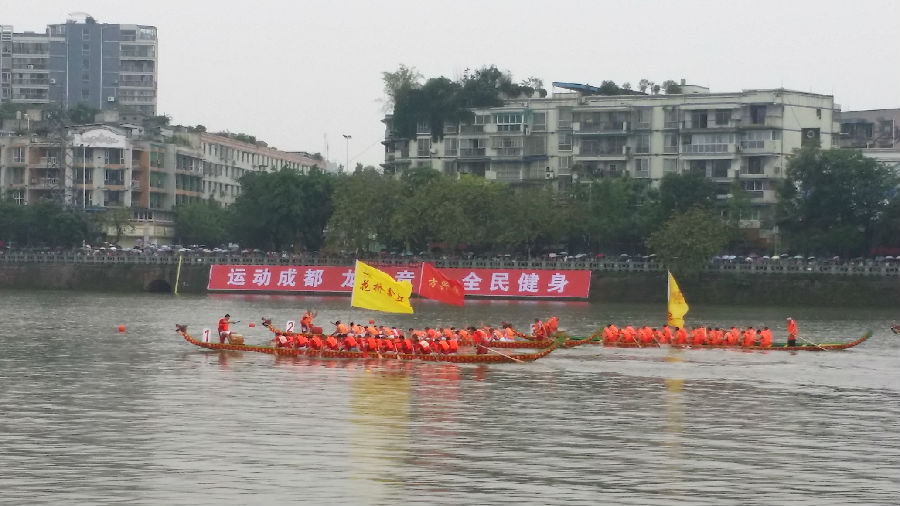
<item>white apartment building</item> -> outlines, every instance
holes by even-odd
[[[19,135],[0,136],[0,189],[9,200],[24,206],[42,199],[52,199],[74,207],[94,211],[119,208],[132,210],[132,227],[127,229],[122,244],[128,246],[137,243],[170,243],[174,235],[173,211],[176,206],[211,197],[225,205],[232,204],[240,193],[239,177],[247,171],[270,171],[287,166],[307,173],[312,166],[322,167],[325,163],[304,154],[290,153],[213,134],[176,131],[164,141],[141,136],[135,129],[99,124],[74,127],[57,136]]]
[[[759,228],[760,215],[776,201],[774,180],[783,177],[788,155],[805,144],[816,143],[827,149],[838,144],[837,106],[831,96],[780,89],[714,93],[700,86],[682,86],[682,94],[603,96],[555,92],[551,97],[508,99],[502,107],[474,109],[471,124],[444,124],[443,139],[434,140],[427,124],[420,124],[415,139],[396,139],[390,128],[391,117],[387,116],[385,171],[398,172],[407,167],[428,165],[449,175],[473,174],[500,182],[523,183],[552,180],[563,190],[570,184],[625,174],[655,184],[667,173],[700,172],[717,183],[721,197],[725,199],[735,178],[750,195],[754,208],[745,221],[747,227]]]

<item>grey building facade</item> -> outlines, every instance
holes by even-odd
[[[87,15],[82,19],[70,19],[66,23],[48,25],[44,33],[14,32],[12,26],[0,25],[0,100],[23,104],[57,104],[67,109],[82,103],[98,109],[119,109],[136,111],[151,116],[157,114],[157,32],[154,26],[99,23]]]

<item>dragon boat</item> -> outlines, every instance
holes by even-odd
[[[426,354],[411,354],[391,352],[378,352],[315,350],[304,348],[276,347],[272,346],[224,343],[200,341],[191,336],[187,330],[187,325],[176,324],[176,331],[189,343],[202,348],[224,351],[239,351],[263,353],[276,356],[309,357],[314,358],[364,360],[378,359],[432,362],[467,363],[493,363],[530,362],[547,356],[559,346],[560,340],[556,339],[550,340],[549,346],[530,353],[507,353],[494,350],[492,346],[482,347],[486,353]]]
[[[573,338],[564,331],[560,331],[556,333],[548,338],[538,339],[526,335],[516,331],[517,340],[492,340],[486,345],[490,348],[503,349],[545,349],[555,345],[559,347],[570,348],[590,343],[600,334],[602,330],[590,336]],[[308,337],[316,335],[324,336],[322,332],[303,333],[283,330],[273,326],[271,318],[263,318],[261,324],[268,329],[275,335],[281,335],[292,337],[302,335]],[[312,327],[315,329],[322,329],[319,327]]]
[[[748,347],[737,345],[718,345],[662,344],[657,342],[649,343],[625,342],[616,342],[612,343],[594,339],[593,344],[614,348],[659,348],[704,349],[724,349],[747,350],[776,351],[836,351],[848,349],[856,346],[862,343],[871,337],[873,331],[868,331],[861,337],[853,341],[842,343],[817,343],[807,342],[801,345],[788,346],[787,343],[773,343],[772,346],[766,347],[757,345]]]

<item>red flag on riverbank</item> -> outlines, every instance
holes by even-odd
[[[423,262],[421,275],[419,279],[419,287],[418,292],[420,296],[440,301],[446,303],[460,306],[464,306],[464,289],[461,281],[455,280],[448,277],[430,263]]]

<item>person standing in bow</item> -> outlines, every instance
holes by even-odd
[[[796,345],[796,341],[798,330],[796,323],[792,318],[788,316],[787,319],[787,325],[788,337],[787,346],[791,347]]]
[[[227,338],[231,335],[231,331],[229,330],[230,318],[230,314],[225,314],[223,318],[218,321],[218,329],[220,344],[224,344]]]

